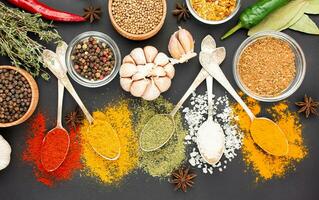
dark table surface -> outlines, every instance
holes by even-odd
[[[315,200],[319,198],[318,182],[319,174],[319,144],[319,129],[318,118],[305,119],[301,117],[304,128],[303,135],[310,154],[297,167],[296,171],[287,175],[284,179],[267,181],[266,183],[254,184],[254,175],[250,172],[245,172],[246,167],[240,155],[228,165],[228,169],[222,173],[216,173],[212,175],[204,175],[199,171],[195,187],[187,193],[174,192],[172,186],[166,181],[160,181],[141,172],[130,175],[120,187],[115,188],[97,183],[93,178],[81,177],[77,173],[71,181],[63,182],[53,188],[49,188],[41,183],[37,182],[31,167],[21,161],[21,153],[25,145],[26,129],[27,125],[23,124],[19,126],[5,129],[0,129],[0,133],[8,140],[12,147],[12,159],[9,167],[0,172],[0,200],[56,200],[61,199],[68,200],[75,199],[80,200],[95,199],[150,199],[154,200],[171,199],[227,200],[238,199],[279,200]],[[165,24],[161,31],[154,38],[141,42],[130,41],[120,36],[113,28],[109,20],[107,9],[107,0],[92,0],[94,4],[101,5],[103,9],[103,15],[100,21],[92,25],[88,23],[76,24],[54,23],[65,41],[70,42],[76,35],[85,31],[94,30],[103,32],[111,36],[117,43],[123,55],[127,55],[132,48],[148,45],[153,45],[167,53],[167,44],[170,36],[180,25],[192,32],[196,41],[196,51],[200,49],[199,45],[202,38],[208,34],[212,34],[217,40],[218,46],[225,46],[227,51],[227,57],[222,66],[223,70],[233,85],[238,89],[235,83],[232,72],[232,61],[234,53],[242,41],[246,39],[246,31],[242,30],[224,42],[219,40],[223,33],[237,23],[238,15],[226,24],[215,26],[205,25],[193,18],[185,23],[177,24],[176,20],[170,13],[174,6],[174,0],[168,0],[168,12]],[[284,31],[299,43],[304,51],[307,61],[307,72],[304,82],[298,91],[287,100],[294,102],[303,98],[305,93],[319,100],[318,82],[319,72],[319,37],[291,31]],[[108,85],[97,89],[89,89],[74,83],[75,87],[90,111],[92,111],[121,96],[132,97],[121,90],[118,77]],[[200,69],[198,59],[193,59],[189,63],[176,66],[177,71],[171,89],[163,95],[176,103],[190,85]],[[57,98],[57,80],[53,78],[48,82],[38,79],[40,91],[40,99],[38,110],[46,112],[51,120],[51,126],[53,127],[56,114]],[[76,13],[83,13],[82,9],[89,4],[89,1],[81,0],[42,0],[47,4],[56,8]],[[64,114],[74,109],[76,104],[67,92],[64,101]],[[216,84],[214,88],[216,95],[222,95],[226,93],[220,85]],[[255,1],[253,0],[243,0],[241,10]],[[10,64],[8,59],[0,56],[0,65]],[[198,92],[205,92],[205,83],[199,87]],[[319,25],[319,16],[312,17]],[[291,110],[296,111],[296,107],[291,103]],[[270,106],[273,104],[263,104],[263,106]],[[54,49],[52,45],[47,48]]]

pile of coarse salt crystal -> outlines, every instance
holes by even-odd
[[[237,155],[236,151],[240,149],[242,144],[243,133],[240,130],[237,125],[233,123],[236,118],[233,114],[231,107],[230,107],[227,95],[216,98],[214,96],[214,114],[213,118],[220,124],[224,131],[225,137],[225,151],[223,156],[220,161],[216,165],[211,165],[205,162],[201,156],[197,147],[196,143],[197,137],[196,135],[198,130],[201,125],[207,118],[208,109],[207,100],[207,94],[203,95],[200,95],[193,93],[190,102],[191,106],[183,109],[188,127],[189,131],[185,138],[185,143],[189,145],[195,145],[190,153],[189,163],[194,167],[202,169],[203,173],[207,174],[208,173],[213,174],[213,170],[217,170],[221,172],[226,169],[227,164],[234,159]]]

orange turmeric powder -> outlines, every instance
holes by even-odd
[[[268,154],[256,145],[252,138],[251,138],[249,130],[251,125],[251,121],[243,109],[237,104],[233,105],[234,112],[237,117],[237,122],[239,126],[245,134],[242,150],[244,163],[245,162],[248,168],[252,169],[256,175],[256,182],[268,180],[274,178],[282,178],[286,175],[288,171],[295,170],[296,164],[302,160],[307,154],[307,150],[304,144],[302,133],[302,128],[297,115],[289,111],[287,101],[273,106],[266,111],[271,114],[274,120],[279,126],[282,129],[288,140],[289,149],[287,155],[278,157]],[[255,115],[259,114],[261,110],[259,103],[255,100],[249,97],[244,97],[244,99]]]

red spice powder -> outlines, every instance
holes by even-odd
[[[69,180],[71,179],[75,171],[81,169],[82,165],[80,160],[81,154],[81,146],[79,141],[77,137],[79,132],[79,128],[74,129],[70,129],[70,146],[68,154],[65,160],[60,167],[56,170],[52,172],[47,172],[43,167],[41,161],[41,152],[42,142],[46,133],[46,119],[43,113],[39,112],[32,120],[30,124],[30,134],[26,141],[26,147],[23,152],[22,157],[23,160],[29,163],[33,166],[33,170],[36,177],[38,181],[50,187],[54,186],[57,182]]]

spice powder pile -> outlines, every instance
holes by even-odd
[[[152,176],[161,178],[168,177],[175,169],[179,168],[185,159],[185,151],[184,139],[186,135],[187,131],[183,127],[183,125],[181,113],[177,113],[175,117],[175,123],[176,129],[171,139],[164,146],[159,149],[155,151],[149,152],[144,152],[140,150],[140,168]],[[136,105],[137,114],[136,125],[136,131],[139,135],[141,133],[145,125],[155,114],[164,114],[168,113],[173,110],[174,105],[160,96],[157,100],[149,102],[144,100],[141,105]],[[153,139],[156,140],[156,138]]]
[[[265,37],[257,40],[246,47],[241,54],[237,66],[237,71],[238,71],[240,80],[247,89],[259,96],[266,97],[272,97],[280,95],[284,90],[288,88],[294,79],[296,75],[295,55],[292,49],[289,44],[285,41],[276,38],[270,37]]]
[[[245,133],[242,150],[244,160],[248,168],[252,169],[256,174],[256,182],[261,181],[269,180],[276,177],[278,178],[282,178],[290,171],[296,169],[296,164],[305,158],[307,154],[307,150],[304,143],[302,133],[302,127],[296,114],[289,111],[287,103],[280,103],[266,110],[271,114],[276,122],[286,135],[288,142],[289,150],[287,156],[273,156],[266,153],[256,145],[250,135],[249,131],[251,122],[248,116],[238,103],[233,105],[234,111],[238,117],[238,121],[237,122],[239,126]],[[248,96],[245,100],[247,104],[252,110],[257,116],[261,110],[258,102],[249,97]]]
[[[217,0],[191,0],[191,4],[193,8],[199,16],[207,20],[217,21],[222,20],[226,18],[233,13],[234,9],[235,11],[237,1],[235,0],[221,0],[215,1]]]
[[[141,35],[149,32],[155,29],[158,25],[161,22],[164,10],[163,1],[161,0],[112,0],[112,14],[117,25],[127,32],[133,34]]]
[[[107,160],[98,155],[92,148],[88,141],[89,139],[89,132],[87,131],[90,126],[86,120],[81,128],[81,133],[83,152],[82,156],[84,165],[85,167],[83,173],[88,176],[97,178],[101,183],[109,184],[118,185],[123,178],[137,168],[138,164],[138,141],[132,126],[132,120],[131,122],[132,114],[129,109],[128,102],[122,100],[115,104],[109,105],[105,109],[101,111],[97,111],[93,113],[95,124],[99,123],[103,123],[107,121],[117,133],[120,140],[121,146],[121,153],[119,159],[113,161]],[[96,143],[104,144],[104,141],[96,141]],[[107,132],[109,130],[102,130]]]
[[[213,165],[206,163],[199,152],[198,148],[193,145],[197,145],[197,133],[199,129],[202,124],[207,118],[208,111],[207,98],[207,94],[202,95],[193,93],[193,94],[190,100],[190,106],[183,109],[183,113],[185,113],[185,119],[188,126],[189,131],[185,138],[185,144],[194,146],[192,151],[189,154],[189,158],[188,162],[193,166],[197,168],[202,169],[203,174],[212,174],[217,171],[218,172],[223,172],[227,167],[230,162],[238,156],[237,151],[241,148],[242,144],[243,133],[239,129],[237,125],[233,123],[236,117],[233,112],[231,106],[230,106],[228,97],[226,95],[214,99],[214,105],[213,109],[214,119],[221,125],[225,135],[225,150],[223,156],[219,162]]]
[[[26,147],[23,152],[22,156],[23,160],[31,164],[33,168],[34,173],[38,181],[48,186],[53,186],[57,183],[63,181],[70,180],[76,171],[82,168],[82,165],[80,160],[81,154],[81,146],[78,139],[79,128],[71,128],[69,133],[70,137],[70,142],[69,151],[64,162],[62,164],[58,169],[52,172],[47,172],[42,165],[41,160],[41,152],[42,142],[44,138],[47,131],[46,124],[46,118],[43,113],[39,112],[32,120],[30,124],[30,128],[29,132],[30,134],[27,138],[26,143]],[[55,152],[51,152],[53,156]]]

